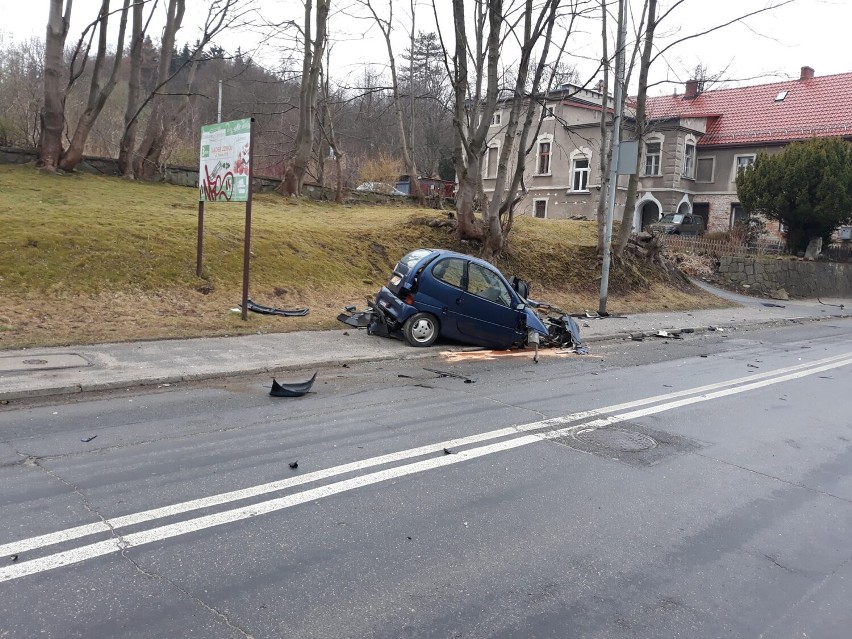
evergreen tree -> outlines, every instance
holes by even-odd
[[[812,238],[821,237],[827,245],[833,233],[840,225],[852,221],[852,144],[840,138],[816,138],[807,142],[791,144],[778,154],[771,155],[760,153],[753,164],[741,172],[736,179],[737,189],[741,204],[749,213],[759,213],[770,219],[780,221],[786,228],[787,247],[793,252],[804,251]]]

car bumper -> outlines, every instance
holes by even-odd
[[[417,308],[406,303],[387,288],[384,285],[377,294],[375,302],[375,309],[381,312],[385,317],[392,328],[397,328],[403,324],[409,317],[418,312]]]

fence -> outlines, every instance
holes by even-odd
[[[664,248],[673,252],[692,254],[706,254],[718,256],[748,256],[779,255],[785,253],[785,243],[775,240],[762,240],[753,246],[733,243],[729,240],[717,239],[708,239],[675,235],[659,235],[660,241]]]

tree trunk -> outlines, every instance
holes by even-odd
[[[521,198],[518,194],[526,167],[527,141],[534,117],[542,114],[547,102],[543,105],[541,114],[536,98],[547,63],[559,0],[545,0],[533,25],[533,0],[526,0],[523,31],[521,39],[520,60],[513,90],[513,98],[508,102],[511,106],[499,160],[493,197],[484,213],[485,221],[485,238],[483,256],[490,260],[500,255],[505,248],[514,208]],[[538,53],[538,60],[532,80],[528,81],[535,48],[543,35],[544,41]],[[509,159],[515,152],[515,168],[510,174]],[[519,128],[520,114],[525,105],[526,111],[523,125]],[[508,214],[509,220],[504,229],[503,216]]]
[[[656,14],[657,0],[648,0],[648,11],[644,44],[640,64],[640,69],[636,102],[635,127],[634,139],[639,140],[640,151],[637,156],[637,162],[634,173],[629,176],[628,186],[625,203],[623,209],[621,226],[614,247],[614,253],[618,256],[622,256],[633,229],[634,212],[637,196],[642,154],[641,150],[644,146],[643,138],[646,130],[646,107],[649,69],[652,59],[653,41],[655,28],[657,23]]]
[[[115,86],[124,51],[124,41],[130,0],[123,0],[118,34],[112,69],[109,77],[103,87],[100,86],[100,77],[107,50],[107,31],[109,26],[110,0],[103,0],[99,17],[99,43],[91,81],[87,106],[77,123],[71,142],[62,156],[59,166],[63,171],[73,171],[82,159],[88,137],[107,100]]]
[[[299,122],[296,138],[296,150],[291,160],[287,165],[281,187],[284,194],[301,196],[304,182],[314,145],[314,124],[316,117],[319,75],[322,68],[323,53],[326,45],[328,16],[330,9],[330,0],[318,0],[316,10],[316,38],[311,39],[311,22],[313,7],[311,0],[305,0],[304,49],[303,70],[300,89]]]
[[[63,0],[50,0],[48,22],[46,32],[44,68],[44,103],[40,117],[41,123],[41,133],[38,146],[38,163],[44,170],[53,172],[57,169],[62,153],[62,136],[65,124],[65,94],[62,87],[63,58],[65,43],[69,27],[72,4],[73,0],[67,0],[63,14]]]
[[[482,158],[492,116],[496,108],[498,93],[498,66],[500,50],[501,30],[503,25],[502,0],[488,0],[482,5],[476,4],[477,9],[486,13],[476,15],[475,46],[471,46],[468,40],[463,0],[453,0],[453,12],[456,41],[456,47],[453,57],[454,120],[456,143],[456,170],[459,181],[459,191],[464,192],[459,201],[457,235],[460,240],[480,240],[484,237],[483,230],[477,223],[474,212],[474,200],[482,191]],[[467,57],[469,48],[475,51],[476,75],[474,79],[473,97],[469,100],[468,67]],[[488,40],[484,42],[483,26],[486,19],[489,27]],[[483,81],[486,85],[484,99],[481,92]]]
[[[153,106],[141,141],[134,158],[134,174],[138,179],[152,180],[157,170],[157,161],[160,156],[164,144],[166,103],[168,96],[157,94],[152,97]],[[158,65],[157,86],[161,88],[168,81],[170,68],[175,42],[176,34],[181,25],[185,10],[185,0],[169,0]]]
[[[120,142],[118,162],[119,170],[123,177],[133,177],[133,151],[136,141],[136,133],[138,125],[137,115],[140,99],[143,44],[145,35],[143,25],[144,15],[142,2],[134,2],[132,12],[132,28],[131,45],[129,55],[129,67],[128,92],[124,118],[124,131]]]

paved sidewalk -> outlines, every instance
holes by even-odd
[[[308,370],[322,366],[395,359],[412,359],[433,356],[440,350],[471,350],[469,346],[445,345],[426,349],[412,348],[397,340],[370,336],[366,332],[342,326],[340,330],[306,331],[231,337],[152,341],[0,351],[0,401],[34,397],[163,384],[250,374]],[[802,321],[812,321],[852,316],[852,300],[833,299],[780,302],[737,295],[695,282],[716,294],[730,300],[735,306],[725,309],[664,313],[635,314],[625,318],[579,319],[582,339],[588,343],[612,339],[626,339],[639,334],[652,335],[658,331],[692,329],[697,333],[714,328],[725,330]]]

